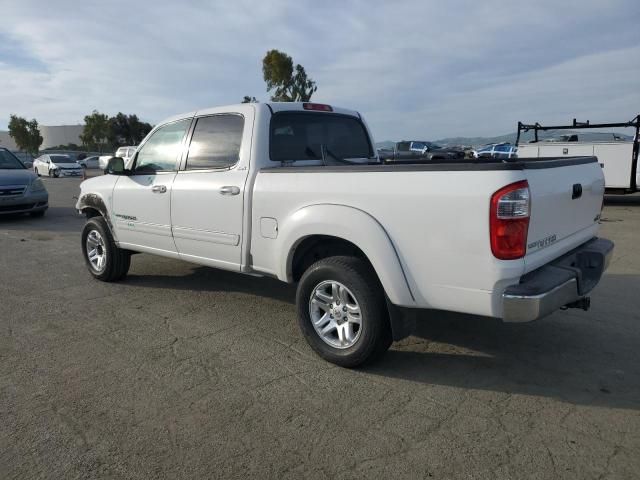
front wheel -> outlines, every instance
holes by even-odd
[[[374,360],[386,352],[392,342],[391,330],[383,291],[375,273],[367,262],[359,258],[347,256],[336,256],[320,260],[309,267],[300,280],[297,291],[297,304],[299,325],[310,346],[325,360],[344,367],[355,367]]]
[[[130,267],[130,252],[119,248],[115,243],[104,218],[98,216],[88,220],[82,232],[82,252],[89,271],[96,279],[108,282],[120,280],[126,276]]]

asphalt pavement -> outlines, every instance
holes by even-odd
[[[80,252],[80,233],[84,220],[73,209],[80,179],[44,179],[52,204],[44,218],[14,217],[0,220],[0,479],[144,478],[256,478],[299,479],[303,478],[636,479],[640,471],[640,197],[607,197],[601,234],[617,243],[613,263],[593,295],[591,311],[566,310],[529,325],[507,325],[495,320],[436,312],[423,313],[414,336],[395,344],[381,362],[359,370],[345,370],[322,361],[305,343],[295,320],[294,287],[273,280],[235,274],[144,254],[134,255],[129,277],[121,283],[106,284],[91,279]]]

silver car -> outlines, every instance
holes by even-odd
[[[0,147],[0,214],[28,213],[32,216],[43,216],[48,207],[48,193],[41,179],[8,150]]]

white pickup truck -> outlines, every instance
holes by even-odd
[[[358,112],[316,103],[253,103],[191,112],[162,121],[141,143],[128,170],[120,158],[111,159],[106,175],[83,181],[76,208],[88,218],[82,234],[82,252],[92,276],[102,281],[116,281],[127,275],[132,252],[151,253],[236,272],[273,277],[297,285],[297,310],[300,327],[311,346],[325,359],[343,366],[357,366],[380,355],[395,341],[410,334],[416,309],[439,309],[500,318],[508,322],[530,322],[563,307],[589,308],[589,294],[607,267],[614,247],[610,241],[597,238],[605,180],[595,157],[503,160],[483,159],[396,165],[379,164],[368,128]]]

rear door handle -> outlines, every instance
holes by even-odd
[[[236,186],[224,186],[219,189],[220,194],[225,195],[238,195],[240,192],[240,188]]]
[[[152,192],[155,193],[166,193],[167,189],[168,188],[164,185],[156,185],[152,187]]]

